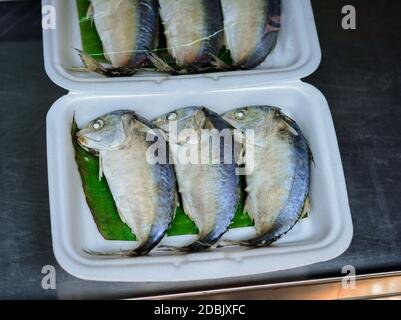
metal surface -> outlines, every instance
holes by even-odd
[[[342,30],[341,25],[341,8],[347,1],[326,1],[312,0],[323,53],[322,63],[318,71],[304,80],[320,89],[328,99],[338,136],[347,182],[354,227],[354,238],[351,246],[345,254],[331,261],[286,271],[225,280],[175,283],[110,283],[83,281],[70,276],[57,265],[52,252],[47,187],[45,129],[45,116],[52,103],[66,93],[51,82],[44,73],[40,35],[40,1],[0,3],[0,199],[0,223],[2,230],[0,237],[0,298],[124,298],[264,284],[269,285],[342,276],[341,272],[343,265],[354,265],[358,275],[401,270],[401,169],[401,64],[401,35],[399,23],[400,2],[389,0],[378,1],[355,0],[351,2],[357,8],[357,30]],[[56,290],[43,290],[41,284],[43,275],[41,271],[44,265],[55,265],[57,275]]]
[[[200,291],[169,295],[149,296],[144,298],[151,300],[169,300],[173,299],[180,300],[251,300],[321,300],[348,299],[368,299],[389,298],[396,299],[401,292],[401,271],[394,273],[388,273],[364,275],[355,277],[352,281],[339,277],[322,279],[298,281],[287,283],[261,285],[237,287],[226,289]]]

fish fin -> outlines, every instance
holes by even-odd
[[[275,115],[276,119],[280,122],[281,126],[281,132],[288,135],[297,137],[299,134],[297,130],[296,131],[296,126],[295,122],[291,118],[284,114],[279,108],[275,109]]]
[[[301,217],[301,219],[305,219],[309,217],[311,211],[311,207],[310,196],[307,196],[305,200],[304,206],[302,210]]]
[[[221,70],[230,70],[231,68],[231,66],[227,64],[223,61],[217,56],[213,54],[211,54],[211,56],[213,59],[211,63],[214,68]]]
[[[284,130],[294,136],[299,136],[299,133],[296,128],[297,128],[295,121],[283,113],[279,110],[278,111],[276,111],[280,114],[278,116],[282,122],[285,128]],[[308,141],[305,139],[308,150],[310,160],[316,168],[316,163]]]
[[[94,7],[92,3],[90,1],[90,3],[87,10],[86,15],[86,17],[91,18],[93,19],[94,15]]]
[[[97,61],[90,55],[81,50],[76,48],[76,51],[80,57],[85,67],[74,68],[76,67],[70,68],[71,71],[75,71],[94,72],[107,77],[126,77],[131,76],[138,72],[139,70],[125,67],[113,68],[105,68],[102,64]]]
[[[253,221],[251,222],[255,222],[255,218],[252,212],[252,210],[249,210],[250,208],[249,202],[246,198],[244,205],[243,212],[247,213],[250,218]]]
[[[179,206],[180,207],[179,195],[176,189],[175,191],[175,202],[176,210]]]
[[[250,243],[247,241],[222,240],[214,244],[205,243],[201,241],[196,241],[188,246],[180,247],[168,245],[160,245],[152,251],[158,253],[162,253],[171,252],[175,254],[185,254],[202,250],[213,249],[220,249],[226,247],[238,246],[245,247],[250,247]],[[120,253],[124,255],[124,252]],[[128,254],[132,254],[130,251]]]
[[[93,28],[94,20],[94,15],[95,15],[94,11],[94,7],[91,1],[88,7],[87,12],[86,11],[85,17],[82,18],[81,21],[86,21],[90,20],[91,24],[91,28]]]
[[[202,129],[203,129],[207,126],[211,126],[211,128],[214,128],[210,121],[207,118],[202,110],[199,110],[195,112],[194,117],[194,128],[196,132],[198,132]]]
[[[187,202],[183,196],[181,195],[183,207],[183,209],[185,213],[191,220],[191,221],[195,222],[194,217],[194,215],[193,215],[191,210]]]
[[[103,169],[102,158],[100,154],[99,153],[98,159],[99,157],[99,183],[102,180],[103,176]]]
[[[103,54],[105,58],[108,62],[111,62],[111,59],[104,47],[103,45]]]
[[[155,130],[154,128],[150,127],[146,124],[140,121],[138,121],[139,127],[139,131],[150,135],[157,136],[157,135],[154,130]]]
[[[233,134],[234,138],[234,140],[236,143],[243,144],[244,140],[245,142],[246,137],[244,133],[242,131],[238,130],[234,130]]]
[[[157,249],[161,252],[172,252],[180,254],[195,252],[196,252],[213,248],[217,248],[216,245],[211,245],[207,243],[205,243],[201,241],[196,241],[184,247],[171,246],[165,245],[160,245]]]
[[[168,132],[165,132],[165,131],[158,128],[154,129],[157,130],[158,130],[158,131],[163,138],[166,142],[169,141],[169,136]]]
[[[316,163],[312,152],[310,146],[308,142],[306,142],[307,144],[309,156],[309,159],[315,168],[316,168]]]
[[[245,150],[245,146],[242,145],[242,146],[238,153],[237,160],[237,165],[240,165],[238,166],[245,164],[246,162]]]
[[[176,70],[169,65],[161,58],[156,54],[153,52],[152,52],[149,50],[147,54],[150,61],[156,69],[157,71],[162,72],[172,73],[176,73]]]
[[[238,130],[234,130],[233,133],[234,147],[235,155],[238,167],[239,166],[244,165],[246,162],[245,151],[246,153],[246,137],[244,133],[242,131]]]
[[[119,208],[117,206],[117,211],[121,220],[124,224],[127,224],[126,221],[125,217],[123,216]],[[132,230],[131,231],[132,233]]]
[[[299,135],[298,133],[289,122],[285,121],[282,121],[283,128],[282,128],[284,132],[285,132],[290,135],[296,137]]]
[[[83,67],[72,67],[68,68],[69,71],[76,72],[89,72],[87,73],[91,72],[93,72],[88,69],[89,68]]]
[[[84,67],[87,71],[92,72],[101,73],[105,73],[107,70],[97,61],[91,56],[83,51],[79,49],[75,48],[76,53],[77,52],[81,59],[84,65]]]

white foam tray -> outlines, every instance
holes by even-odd
[[[352,237],[352,226],[343,172],[334,128],[326,100],[317,89],[298,80],[314,71],[320,63],[321,54],[311,6],[309,0],[283,0],[282,28],[275,51],[256,69],[247,71],[223,72],[201,75],[173,76],[155,73],[145,73],[126,78],[105,78],[95,74],[68,72],[69,67],[82,65],[73,48],[82,48],[76,4],[75,0],[43,0],[41,4],[54,6],[57,14],[57,25],[55,30],[44,30],[43,35],[45,68],[50,78],[61,87],[68,89],[70,93],[57,101],[48,113],[47,129],[49,186],[53,244],[55,255],[61,266],[70,273],[83,279],[109,281],[176,281],[210,279],[240,276],[288,269],[330,259],[340,255],[348,246]],[[103,239],[97,229],[85,199],[81,181],[75,160],[70,130],[74,113],[79,126],[107,112],[119,109],[132,109],[150,119],[177,108],[192,105],[203,105],[220,113],[236,107],[256,104],[266,104],[278,106],[299,123],[310,143],[317,164],[312,170],[311,196],[312,200],[312,211],[309,218],[300,222],[290,233],[269,248],[251,249],[233,247],[185,255],[152,255],[133,259],[111,258],[87,255],[84,250],[97,251],[127,250],[135,246],[134,242],[108,241]],[[225,239],[244,239],[255,234],[254,228],[232,229],[225,235]],[[195,236],[166,237],[162,243],[181,246],[194,240]]]
[[[148,94],[119,94],[73,93],[59,99],[52,107],[47,116],[47,134],[49,187],[53,244],[55,255],[60,265],[71,274],[84,279],[108,281],[177,281],[209,279],[242,276],[292,268],[327,260],[338,256],[349,246],[352,236],[352,225],[342,165],[331,115],[325,98],[317,89],[300,81],[280,82],[257,88],[245,88],[188,92]],[[70,134],[71,125],[74,113],[79,126],[107,112],[119,109],[131,109],[150,119],[176,108],[193,105],[203,105],[221,114],[235,107],[260,104],[278,106],[299,124],[310,143],[317,166],[312,168],[311,194],[312,210],[309,218],[301,222],[280,241],[268,248],[250,249],[230,247],[209,251],[184,255],[153,255],[135,258],[111,258],[87,255],[84,250],[109,251],[133,248],[134,242],[106,241],[99,234],[85,199],[81,181],[74,158],[74,152]],[[241,239],[254,233],[253,228],[242,228],[229,231],[223,238],[228,239]],[[194,240],[194,236],[166,237],[162,243],[179,245]]]
[[[187,91],[209,89],[207,88],[250,87],[277,81],[293,79],[300,79],[312,73],[319,66],[321,54],[311,6],[309,0],[282,0],[282,28],[279,34],[277,46],[264,62],[257,68],[253,70],[179,76],[171,76],[154,72],[141,73],[131,77],[109,79],[93,73],[80,73],[68,71],[70,67],[75,67],[83,65],[73,48],[82,48],[82,44],[77,9],[75,0],[42,0],[43,5],[51,5],[56,8],[56,30],[44,30],[43,35],[45,66],[48,76],[58,85],[71,91],[125,92],[136,93],[176,91],[178,87]]]

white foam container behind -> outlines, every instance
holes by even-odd
[[[109,281],[189,281],[241,276],[293,268],[331,259],[345,251],[350,243],[353,232],[344,176],[335,132],[328,105],[323,95],[315,88],[298,80],[314,71],[320,63],[320,49],[309,0],[283,0],[283,27],[275,51],[257,70],[171,77],[153,73],[126,78],[108,79],[92,74],[69,73],[65,67],[80,64],[73,52],[72,47],[81,47],[75,1],[65,0],[44,0],[42,4],[50,4],[56,7],[58,21],[56,30],[44,31],[44,50],[46,71],[54,82],[71,91],[52,106],[47,117],[48,168],[52,232],[54,253],[60,265],[71,274],[83,279]],[[85,199],[81,180],[74,157],[74,152],[70,132],[73,115],[80,126],[107,112],[119,109],[131,109],[150,119],[178,108],[192,105],[203,105],[219,113],[223,113],[236,107],[255,105],[273,105],[279,107],[299,124],[310,144],[316,164],[312,169],[311,193],[312,211],[309,218],[302,221],[282,239],[269,248],[251,249],[230,247],[183,255],[153,253],[148,256],[129,259],[88,255],[85,251],[115,251],[134,248],[135,242],[105,241],[98,231]],[[229,230],[224,239],[245,239],[255,234],[254,227]],[[165,237],[163,243],[171,245],[182,245],[195,240],[195,236]]]
[[[320,50],[314,23],[313,15],[309,0],[283,0],[282,30],[280,30],[277,46],[267,60],[254,70],[178,76],[171,76],[154,72],[140,73],[130,78],[107,78],[94,73],[70,72],[69,68],[83,65],[74,48],[82,49],[81,39],[77,9],[75,0],[42,0],[43,4],[55,6],[57,16],[57,29],[44,31],[44,51],[46,72],[53,81],[60,86],[69,90],[79,91],[124,92],[128,90],[132,92],[156,92],[176,90],[180,88],[187,90],[198,90],[212,88],[246,87],[284,79],[299,79],[310,74],[318,67],[320,60]]]

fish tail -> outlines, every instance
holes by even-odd
[[[83,249],[84,252],[90,255],[104,256],[107,257],[120,257],[129,258],[143,256],[147,255],[154,248],[154,244],[147,242],[132,250],[119,251],[111,252],[99,252]]]
[[[229,70],[233,67],[227,64],[221,59],[216,55],[214,54],[210,54],[210,55],[212,58],[212,63],[211,61],[212,66],[216,68],[216,69],[223,70]]]
[[[176,70],[172,67],[155,53],[149,50],[147,54],[150,61],[156,69],[157,71],[162,72],[170,73],[175,74],[176,72]]]
[[[181,253],[185,253],[196,252],[206,250],[212,248],[211,244],[199,241],[197,241],[193,243],[184,247],[170,246],[166,245],[162,245],[157,248],[160,251],[168,252]]]
[[[217,248],[229,247],[236,246],[250,248],[266,247],[272,244],[272,243],[276,241],[281,237],[266,239],[263,237],[259,237],[257,238],[248,240],[238,241],[227,240],[221,241],[218,243]]]
[[[304,219],[309,217],[311,211],[311,207],[310,196],[308,195],[305,200],[301,215],[301,219]]]
[[[70,68],[71,71],[84,72],[94,72],[107,77],[126,77],[131,76],[137,73],[138,69],[124,67],[112,68],[106,68],[89,54],[79,49],[75,48],[75,52],[76,51],[80,57],[84,66],[77,68]]]
[[[96,256],[111,257],[130,258],[139,256],[139,254],[134,250],[123,251],[109,252],[99,252],[90,250],[82,249],[85,253],[91,255]]]
[[[197,241],[192,244],[185,247],[180,247],[163,245],[156,248],[155,252],[170,252],[176,254],[185,254],[204,251],[210,249],[219,249],[227,247],[235,247],[233,246],[251,248],[252,246],[251,241],[240,241],[222,240],[217,243],[212,245],[213,244],[204,243]]]
[[[211,244],[205,243],[206,242],[197,241],[184,248],[185,249],[189,252],[193,252],[206,250],[211,248]]]
[[[185,249],[186,248],[174,246],[168,245],[161,245],[155,249],[154,252],[165,253],[165,252],[179,254],[184,254],[189,252]]]
[[[225,240],[221,240],[216,246],[216,248],[230,247],[235,246],[245,247],[249,247],[251,246],[249,241],[243,241]]]

